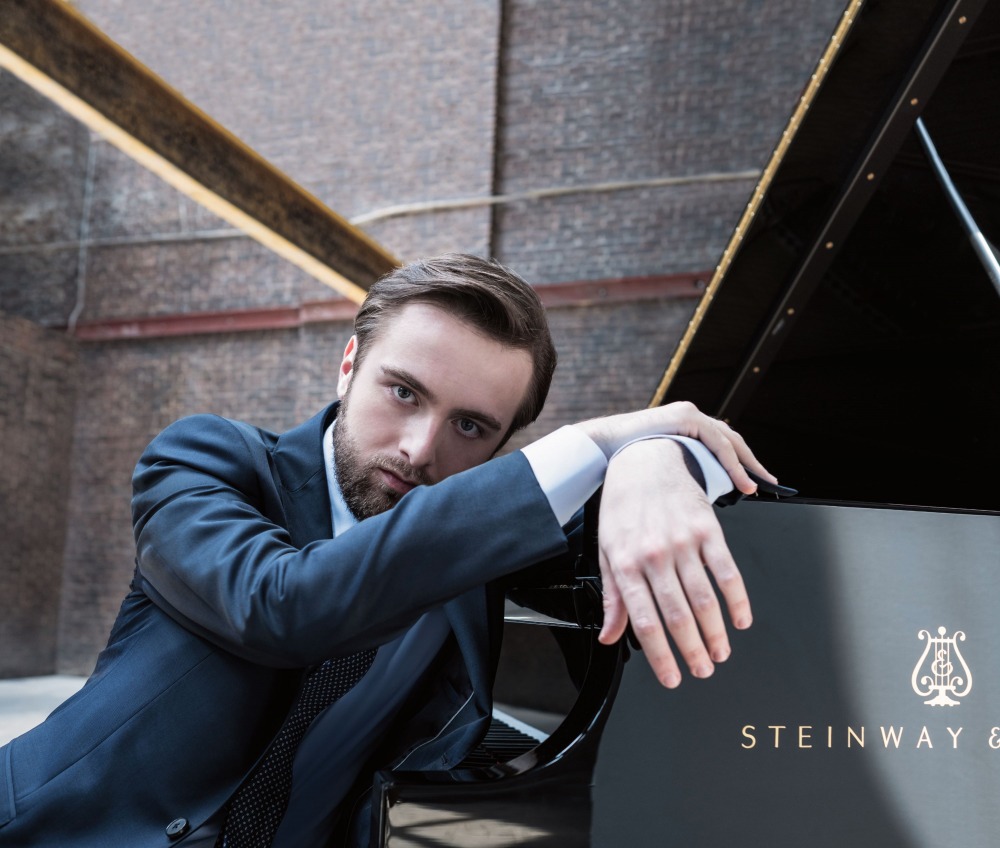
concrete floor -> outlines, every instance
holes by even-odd
[[[87,678],[65,675],[54,675],[41,677],[0,680],[0,745],[37,725],[57,706],[81,688]]]

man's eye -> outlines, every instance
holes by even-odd
[[[391,388],[394,394],[399,400],[410,400],[413,396],[413,392],[405,386],[396,385]]]
[[[465,435],[470,436],[477,436],[481,433],[481,429],[478,424],[470,419],[464,418],[457,421],[457,428]]]

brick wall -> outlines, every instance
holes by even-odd
[[[537,282],[556,282],[712,268],[753,186],[752,179],[588,193],[593,184],[760,169],[841,10],[825,0],[716,0],[708,7],[685,0],[551,3],[451,0],[429,4],[383,0],[358,5],[300,0],[278,4],[249,0],[237,8],[220,0],[169,0],[153,5],[81,0],[80,10],[186,96],[333,208],[348,216],[408,202],[573,187],[583,192],[567,197],[391,218],[366,225],[370,233],[403,259],[450,250],[492,253]],[[99,140],[89,152],[86,134],[19,94],[32,137],[56,131],[55,167],[31,188],[32,198],[44,195],[55,226],[30,234],[33,239],[72,238],[84,222],[91,239],[129,242],[89,246],[79,273],[86,294],[82,319],[288,304],[329,296],[329,290],[235,232],[230,240],[198,237],[230,229]],[[6,261],[14,280],[44,264],[45,280],[63,283],[51,297],[28,296],[0,283],[0,307],[52,324],[66,317],[76,299],[77,251],[49,251]],[[87,153],[92,154],[89,211],[80,222]],[[19,161],[38,156],[28,142],[20,147]],[[180,233],[191,239],[181,244],[161,242]]]
[[[0,314],[0,443],[3,447],[3,472],[0,479],[0,677],[53,672],[56,664],[56,625],[60,594],[72,444],[77,346],[63,334],[44,330],[25,320]]]
[[[79,252],[76,245],[80,232],[89,139],[87,130],[11,74],[0,70],[0,311],[42,324],[64,324],[75,306]]]
[[[182,93],[330,206],[347,217],[399,203],[734,170],[762,166],[839,12],[838,5],[812,0],[718,0],[697,6],[689,0],[538,3],[527,0],[374,0],[370,2],[173,0],[152,4],[81,0],[74,5]],[[74,345],[23,322],[4,320],[2,350],[32,346],[0,374],[5,434],[23,458],[56,447],[51,489],[22,494],[28,459],[14,460],[0,491],[50,508],[46,525],[18,523],[10,564],[0,569],[0,588],[55,583],[65,547],[64,576],[56,629],[54,593],[18,590],[22,614],[0,621],[0,636],[37,660],[35,671],[89,672],[127,587],[133,565],[129,507],[131,469],[143,447],[169,421],[192,412],[212,411],[282,430],[302,420],[332,398],[335,368],[350,331],[346,323],[316,324],[293,330]],[[0,308],[41,325],[64,325],[78,303],[84,320],[294,305],[331,296],[329,290],[247,239],[137,166],[1,71],[0,146]],[[597,193],[383,219],[366,228],[402,259],[454,249],[494,254],[535,282],[561,282],[711,269],[753,185],[745,180]],[[693,301],[662,300],[555,308],[550,314],[561,363],[542,419],[511,442],[513,448],[568,421],[645,404],[691,313]],[[63,507],[51,493],[69,492]]]
[[[397,203],[489,194],[492,186],[495,94],[499,8],[495,0],[437,0],[433,3],[387,0],[348,4],[331,0],[245,0],[237,5],[221,0],[167,0],[154,4],[122,4],[113,0],[81,0],[75,4],[90,19],[185,96],[330,207],[348,217]],[[180,227],[169,190],[150,187],[118,156],[101,154],[96,194],[112,201],[93,210],[100,223],[125,232],[175,232]],[[488,251],[490,211],[476,208],[444,215],[432,223],[420,218],[393,219],[370,225],[369,232],[395,254],[406,259],[451,250]],[[217,299],[287,301],[289,284],[306,300],[331,294],[311,292],[308,279],[268,265],[250,247],[254,285],[236,286],[217,265],[229,259],[212,250],[184,257],[185,273],[218,290]],[[116,250],[112,270],[130,281],[146,281],[150,265],[163,269],[155,250]],[[180,274],[171,269],[158,280],[167,294]],[[179,293],[174,311],[198,307]],[[94,302],[90,316],[105,314]]]
[[[764,164],[842,10],[839,4],[821,0],[715,0],[710,4],[681,0],[607,0],[583,3],[539,3],[526,0],[504,2],[498,127],[497,186],[505,194],[550,187],[584,187],[598,183],[759,169]],[[713,267],[754,186],[753,180],[587,194],[499,207],[494,226],[494,252],[534,281],[549,282],[702,270]]]

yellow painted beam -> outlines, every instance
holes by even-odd
[[[372,283],[399,262],[371,238],[332,211],[181,96],[62,0],[0,0],[0,64],[174,187],[292,263],[354,301],[359,303]]]

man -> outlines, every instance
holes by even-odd
[[[447,769],[459,764],[488,727],[499,620],[491,581],[567,550],[566,526],[603,479],[600,550],[605,599],[604,642],[619,639],[629,619],[663,685],[677,686],[681,673],[660,619],[692,675],[706,677],[730,652],[722,612],[705,570],[712,571],[736,628],[750,626],[749,601],[705,495],[686,469],[684,450],[702,454],[703,476],[748,493],[755,489],[742,465],[767,475],[736,433],[684,403],[569,426],[511,455],[490,460],[512,432],[535,419],[543,403],[556,361],[541,305],[528,285],[499,265],[467,256],[450,256],[406,266],[376,284],[360,311],[339,370],[337,403],[282,436],[213,416],[198,416],[169,426],[145,451],[135,471],[133,507],[137,562],[133,584],[90,681],[39,727],[0,750],[0,845],[157,846],[367,844],[363,792],[374,768]]]

